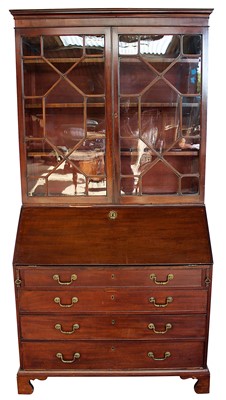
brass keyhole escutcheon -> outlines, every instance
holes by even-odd
[[[108,215],[109,219],[114,220],[116,219],[118,215],[117,212],[118,211],[111,210]]]

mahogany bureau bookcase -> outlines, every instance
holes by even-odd
[[[15,20],[18,106],[22,194],[23,203],[20,216],[13,260],[17,311],[20,360],[18,375],[18,392],[22,394],[32,393],[31,380],[57,376],[176,376],[196,379],[195,389],[196,393],[209,393],[209,371],[207,365],[208,336],[212,266],[212,257],[204,199],[206,139],[208,20],[212,10],[208,9],[93,9],[59,9],[55,10],[11,10]]]

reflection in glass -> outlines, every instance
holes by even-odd
[[[54,170],[48,177],[48,195],[53,196],[60,196],[71,195],[80,194],[80,195],[85,194],[85,191],[81,189],[85,186],[83,185],[85,178],[81,176],[77,177],[77,170],[71,163],[64,162],[59,165],[59,167]],[[78,193],[77,191],[78,188]]]
[[[182,135],[185,136],[189,136],[193,137],[200,138],[200,103],[201,99],[200,96],[194,96],[188,97],[184,96],[182,99]]]
[[[22,46],[23,56],[40,56],[41,54],[40,36],[35,36],[33,37],[22,37]]]
[[[181,188],[182,194],[197,194],[199,189],[199,181],[198,177],[192,176],[184,176],[186,177],[182,177],[181,182]]]
[[[32,59],[24,59],[23,65],[24,79],[24,96],[44,96],[52,87],[56,83],[60,77],[58,73],[48,64],[40,58],[36,58]]]
[[[45,136],[49,142],[53,144],[59,148],[66,153],[76,146],[79,142],[84,139],[85,135],[84,126],[84,118],[83,113],[81,108],[77,109],[69,108],[68,109],[58,107],[57,109],[48,109],[46,113],[46,123]]]
[[[25,136],[28,138],[43,138],[44,132],[43,112],[42,105],[42,99],[27,99],[24,101],[25,115]]]
[[[142,35],[140,38],[140,53],[144,55],[147,55],[153,57],[158,57],[163,56],[172,57],[174,58],[178,56],[180,52],[180,40],[179,36],[175,35],[145,35],[147,36]]]
[[[104,94],[105,90],[104,75],[104,64],[102,59],[85,58],[84,60],[80,62],[69,72],[67,76],[70,81],[80,90],[85,94],[91,95],[92,94]]]
[[[142,177],[142,194],[178,194],[178,177],[176,173],[170,167],[160,160],[154,164],[152,168],[147,171]]]
[[[121,160],[121,195],[127,195],[176,195],[197,194],[199,189],[199,158],[200,132],[201,66],[201,35],[120,35],[119,40],[120,65],[119,70],[120,92],[120,138]]]
[[[200,93],[201,87],[200,88],[201,80],[201,66],[200,59],[196,59],[192,60],[184,58],[179,61],[172,67],[169,70],[165,75],[165,78],[181,93],[191,94],[195,94]]]
[[[65,62],[75,62],[77,58],[82,57],[83,53],[83,37],[78,35],[73,36],[43,36],[43,40],[44,56],[52,61],[53,58],[56,63]],[[71,60],[65,60],[66,58]]]
[[[122,55],[131,55],[138,54],[138,44],[139,36],[137,35],[119,35],[119,54]]]
[[[200,35],[184,35],[183,38],[183,53],[186,54],[195,54],[193,55],[201,54],[202,46],[202,39]]]
[[[86,54],[89,55],[103,55],[104,53],[104,36],[102,35],[88,35],[90,36],[85,36],[85,46]]]
[[[106,134],[105,111],[105,95],[104,44],[104,35],[85,35],[53,36],[55,35],[23,39],[22,47],[24,56],[36,55],[32,57],[24,57],[23,61],[24,85],[25,131],[27,157],[27,183],[29,196],[106,196],[106,177],[105,158]]]
[[[136,58],[129,58],[129,63],[127,59],[122,58],[120,64],[120,94],[137,94],[141,92],[157,77],[156,73],[149,68],[144,62]]]

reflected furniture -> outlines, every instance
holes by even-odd
[[[177,376],[196,379],[195,389],[197,393],[209,393],[209,374],[207,358],[212,272],[212,255],[204,200],[206,139],[208,22],[212,9],[92,9],[59,9],[54,10],[11,10],[15,20],[19,135],[21,168],[22,204],[13,260],[18,326],[20,365],[18,373],[18,393],[27,394],[33,391],[31,380],[57,376]]]

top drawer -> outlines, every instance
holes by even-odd
[[[165,287],[200,287],[204,285],[205,274],[204,273],[207,268],[195,267],[120,267],[53,267],[21,267],[17,269],[17,275],[21,281],[21,286],[26,287],[49,287],[62,288],[86,286],[132,286]]]

